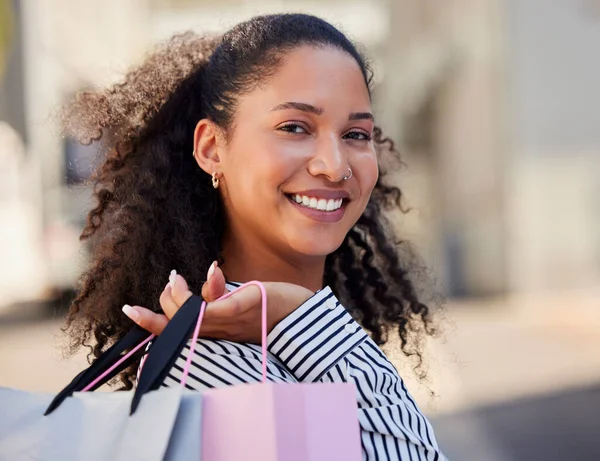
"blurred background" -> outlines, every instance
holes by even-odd
[[[59,390],[85,363],[84,354],[64,361],[61,322],[73,293],[73,283],[88,261],[77,240],[91,202],[91,191],[82,185],[96,162],[96,148],[83,146],[62,137],[54,114],[77,90],[118,81],[129,66],[139,62],[151,45],[181,31],[219,32],[255,14],[289,11],[313,13],[333,23],[365,47],[375,71],[375,108],[379,123],[400,144],[406,165],[395,177],[414,211],[395,218],[404,237],[415,244],[447,298],[441,337],[426,344],[428,377],[424,383],[415,379],[411,362],[399,355],[395,343],[387,348],[415,396],[433,422],[442,448],[452,460],[510,461],[517,460],[600,460],[600,0],[323,0],[0,0],[0,385],[50,392]]]

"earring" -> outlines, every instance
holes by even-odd
[[[352,172],[351,168],[348,168],[349,172],[349,175],[345,176],[344,176],[342,180],[346,181],[352,177],[353,176],[353,172]]]
[[[219,179],[217,176],[217,172],[213,172],[212,175],[212,184],[215,189],[218,189],[219,185]]]

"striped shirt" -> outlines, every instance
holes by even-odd
[[[380,349],[337,300],[330,288],[326,287],[318,292],[276,326],[268,335],[268,348],[267,379],[272,382],[289,383],[300,382],[353,383],[357,389],[358,417],[361,429],[363,460],[442,461],[446,459],[439,449],[430,423],[420,411],[395,368]],[[262,378],[261,348],[257,345],[205,338],[198,340],[185,386],[192,390],[200,390],[244,383],[259,382]],[[186,346],[163,383],[167,387],[179,385],[190,347]],[[240,285],[228,282],[227,289],[231,291]]]

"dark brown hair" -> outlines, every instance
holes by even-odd
[[[88,345],[96,357],[132,327],[132,323],[120,310],[125,303],[136,304],[160,311],[159,297],[173,268],[183,275],[194,293],[200,292],[206,271],[213,260],[220,258],[221,238],[225,223],[220,195],[212,188],[209,175],[200,169],[192,156],[194,127],[201,118],[208,118],[231,132],[238,96],[269,80],[287,51],[299,46],[332,47],[345,51],[357,61],[369,87],[371,73],[361,54],[343,34],[327,22],[312,16],[299,14],[283,14],[257,17],[238,25],[220,37],[207,38],[188,33],[176,36],[160,47],[137,68],[128,73],[123,82],[106,89],[81,92],[64,110],[65,131],[85,143],[100,140],[103,157],[91,180],[97,204],[89,213],[81,238],[90,250],[91,264],[81,277],[76,298],[72,303],[65,328],[71,335],[73,349]],[[418,297],[412,279],[422,268],[416,264],[409,246],[398,239],[383,210],[401,209],[401,190],[385,183],[387,173],[382,170],[365,212],[337,250],[327,257],[323,284],[330,286],[350,312],[371,334],[376,343],[384,344],[391,328],[398,332],[404,353],[421,359],[419,341],[423,333],[433,333],[429,309]],[[394,144],[376,127],[374,139],[381,165],[384,158],[399,159]],[[126,388],[133,386],[134,368],[120,375]]]

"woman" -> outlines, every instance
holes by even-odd
[[[395,236],[382,211],[399,206],[400,190],[384,183],[377,164],[396,152],[373,122],[367,65],[352,43],[338,30],[316,17],[298,14],[262,16],[238,25],[219,38],[201,38],[189,33],[174,38],[114,87],[81,94],[66,110],[67,129],[84,141],[106,139],[106,158],[95,174],[96,207],[90,213],[82,237],[89,240],[94,264],[82,277],[82,286],[67,319],[76,346],[94,343],[95,356],[132,327],[129,319],[157,335],[192,292],[200,291],[209,303],[187,386],[200,389],[259,380],[260,300],[257,287],[242,288],[227,300],[213,302],[238,284],[251,280],[266,281],[269,318],[269,380],[280,382],[351,382],[356,384],[364,459],[417,460],[442,459],[431,426],[415,405],[398,374],[377,345],[383,344],[391,327],[397,330],[406,354],[417,354],[412,337],[431,330],[428,308],[418,298],[400,259]],[[163,385],[177,385],[188,348],[184,351]],[[133,368],[121,376],[129,389],[136,376]]]

